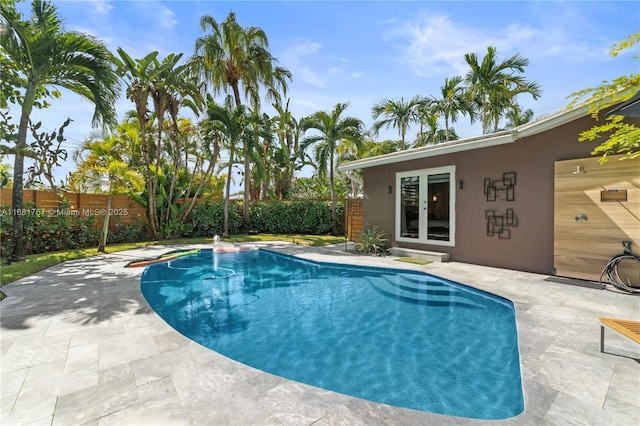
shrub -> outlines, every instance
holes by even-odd
[[[332,231],[331,218],[331,203],[326,201],[277,201],[273,202],[257,201],[251,203],[250,210],[251,230],[261,233],[282,234],[301,234],[322,235],[327,234]],[[190,219],[182,226],[181,237],[209,237],[223,232],[224,206],[223,201],[201,203],[196,205],[190,215]],[[243,229],[243,223],[242,203],[231,203],[229,209],[229,234],[235,234],[249,230]],[[343,233],[342,219],[344,212],[344,203],[337,203],[338,232]]]
[[[387,241],[384,232],[378,230],[378,226],[373,226],[365,225],[356,242],[355,243],[355,250],[364,254],[375,255],[384,255],[386,252],[386,245]]]
[[[224,202],[220,201],[214,202],[208,202],[196,204],[190,214],[190,219],[185,222],[180,230],[183,237],[210,237],[214,235],[222,235],[224,228]],[[239,234],[242,227],[242,203],[231,203],[229,207],[229,234]]]
[[[41,210],[35,208],[33,203],[25,203],[24,210],[30,210],[32,214],[24,214],[23,221],[25,254],[32,254],[69,249],[83,248],[98,244],[100,232],[96,227],[96,217],[82,217],[61,214],[54,216],[48,216]],[[0,249],[2,257],[6,257],[11,254],[13,241],[12,229],[13,219],[11,215],[3,215],[0,219]],[[62,201],[60,211],[66,210],[69,206]],[[8,207],[2,211],[9,211]]]
[[[263,233],[272,233],[324,235],[332,231],[331,212],[331,203],[326,201],[288,201],[284,202],[253,202],[250,208],[251,226],[253,230]],[[344,203],[337,203],[338,232],[343,233],[342,219],[344,212]]]

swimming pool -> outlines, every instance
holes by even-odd
[[[264,250],[214,254],[208,250],[195,255],[149,266],[143,273],[141,280],[142,293],[153,308],[168,324],[187,337],[234,360],[282,377],[360,398],[406,408],[458,416],[485,419],[504,419],[521,413],[524,409],[514,308],[510,301],[421,272],[314,262]]]

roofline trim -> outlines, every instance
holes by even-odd
[[[431,157],[501,145],[515,142],[523,138],[532,136],[552,129],[588,114],[589,107],[584,106],[568,111],[562,111],[539,119],[533,122],[521,125],[509,131],[505,131],[488,135],[483,135],[466,139],[453,141],[443,144],[411,149],[378,156],[351,161],[338,166],[338,171],[348,171]]]

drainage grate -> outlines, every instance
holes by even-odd
[[[546,281],[572,285],[589,288],[602,290],[606,287],[605,285],[591,281],[570,278],[560,277],[549,277],[543,280]]]

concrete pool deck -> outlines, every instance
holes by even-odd
[[[421,270],[503,296],[515,302],[526,411],[508,420],[483,421],[402,409],[346,396],[277,377],[238,363],[185,338],[154,313],[140,292],[139,279],[144,268],[123,268],[131,260],[160,255],[178,247],[155,246],[67,262],[2,287],[8,297],[0,303],[0,423],[4,425],[67,425],[264,424],[274,425],[377,424],[423,425],[428,424],[550,424],[640,425],[640,346],[615,332],[606,330],[606,353],[599,353],[599,316],[640,320],[640,297],[545,281],[548,276],[452,262],[413,265],[386,258],[355,256],[340,252],[339,248],[312,248],[283,243],[255,244],[313,260]]]

